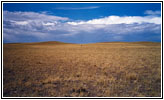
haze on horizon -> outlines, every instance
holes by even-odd
[[[58,41],[70,43],[88,43],[103,42],[120,41],[127,42],[144,41],[161,42],[161,3],[3,3],[3,43],[28,42],[55,41]]]

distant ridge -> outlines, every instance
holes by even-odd
[[[43,42],[38,42],[26,43],[24,44],[28,44],[31,45],[29,44],[34,45],[58,45],[62,44],[60,45],[65,44],[74,44],[72,43],[68,43],[57,41],[47,41]]]
[[[146,41],[142,41],[130,42],[125,42],[117,41],[113,41],[111,42],[96,42],[99,43],[159,43],[161,42],[156,42]]]
[[[68,43],[57,41],[46,41],[44,42],[32,42],[26,43],[28,42],[24,43],[4,43],[7,44],[21,44],[34,45],[40,45],[38,44],[42,45],[55,44],[74,44],[72,43]]]
[[[114,44],[112,45],[117,44],[115,45],[123,44],[127,44],[136,45],[149,46],[154,46],[161,45],[161,42],[157,42],[145,41],[129,42],[125,42],[117,41],[113,41],[111,42],[104,42],[90,43],[91,44],[108,44],[106,45],[110,44]]]
[[[34,44],[66,44],[68,43],[56,41],[46,41],[44,42],[31,42]]]
[[[26,43],[28,42],[24,43],[3,43],[6,44],[21,44],[34,45],[48,45],[49,43],[49,45],[53,44],[51,45],[56,44],[78,44],[78,43],[68,43],[64,42],[56,41],[46,41],[42,42],[32,42]],[[89,43],[85,43],[86,44],[93,44],[106,43],[131,43],[134,44],[132,43],[137,44],[159,44],[162,42],[156,42],[144,41],[130,42],[126,42],[116,41],[113,41],[109,42],[103,42]],[[83,43],[79,43],[80,44],[84,44]]]

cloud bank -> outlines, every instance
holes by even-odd
[[[3,14],[3,38],[4,42],[26,42],[47,41],[61,41],[65,42],[82,43],[98,42],[111,41],[153,41],[160,40],[161,32],[161,17],[157,16],[122,16],[124,17],[118,16],[110,16],[103,18],[96,19],[92,19],[87,21],[72,21],[71,22],[69,18],[64,17],[49,15],[45,13],[27,12],[14,12],[4,11]]]
[[[69,22],[67,23],[72,25],[87,24],[107,24],[105,25],[110,24],[124,24],[122,23],[127,24],[132,24],[136,23],[140,24],[144,23],[148,23],[161,24],[161,18],[159,17],[145,16],[146,17],[136,16],[127,16],[123,17],[117,16],[108,16],[108,17],[97,19],[90,20],[85,22],[86,21],[76,22]]]

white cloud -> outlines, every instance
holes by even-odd
[[[72,25],[87,24],[107,24],[105,25],[110,24],[127,24],[140,23],[138,24],[144,23],[148,23],[161,24],[161,17],[157,17],[145,16],[144,17],[138,16],[127,16],[123,17],[117,16],[108,16],[108,17],[97,19],[90,20],[88,21],[74,22],[69,22],[67,23]]]
[[[88,9],[92,9],[101,8],[98,6],[91,6],[87,7],[58,7],[54,9],[68,10],[81,10]]]
[[[29,23],[26,21],[17,21],[14,23],[21,25],[27,25]]]
[[[84,21],[76,22],[78,21],[69,22],[69,18],[50,15],[41,13],[29,12],[13,12],[5,11],[3,15],[4,20],[3,21],[3,29],[4,39],[10,41],[16,39],[19,41],[19,39],[24,39],[19,37],[27,37],[39,39],[43,40],[46,39],[59,40],[63,38],[63,40],[68,39],[72,40],[76,38],[76,37],[80,37],[81,38],[82,36],[86,38],[93,37],[93,39],[99,38],[110,37],[110,39],[118,40],[123,39],[124,39],[123,36],[129,34],[137,34],[144,33],[148,34],[151,33],[155,34],[159,34],[161,30],[161,26],[160,23],[161,19],[160,17],[152,16],[144,16],[146,17],[138,16],[127,16],[123,17],[117,16],[109,16],[104,18],[88,20],[89,21]]]
[[[27,12],[14,12],[4,11],[3,14],[3,23],[4,37],[6,39],[10,39],[8,38],[10,34],[10,37],[13,37],[17,35],[25,35],[32,36],[40,38],[48,37],[50,33],[51,33],[56,30],[55,26],[60,24],[60,21],[65,21],[69,19],[70,18],[56,16],[50,15],[45,14],[45,13]]]
[[[158,11],[146,10],[144,14],[153,15],[160,15],[161,13],[161,11]]]
[[[43,23],[43,25],[50,26],[56,25],[58,23],[56,22],[52,22],[54,23],[48,22],[47,23]]]
[[[65,21],[69,19],[65,17],[54,16],[52,15],[47,15],[44,13],[29,12],[14,12],[4,11],[3,14],[4,17],[2,18],[5,20],[21,21],[39,21],[37,20],[41,21],[39,20],[46,21],[58,21],[62,20]]]

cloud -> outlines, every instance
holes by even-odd
[[[28,12],[14,12],[4,11],[3,14],[3,35],[4,41],[9,42],[26,42],[31,41],[29,42],[44,41],[61,41],[65,42],[82,43],[94,42],[109,41],[119,41],[126,40],[127,36],[133,37],[127,40],[129,40],[137,37],[145,39],[146,38],[154,38],[151,36],[155,36],[158,37],[158,41],[161,34],[161,23],[160,25],[161,18],[156,16],[144,16],[146,17],[138,16],[127,16],[123,17],[117,16],[110,16],[103,18],[77,22],[76,20],[72,22],[70,22],[69,18],[57,16],[49,15],[44,13]]]
[[[54,9],[67,10],[79,10],[92,9],[101,8],[98,6],[91,6],[87,7],[58,7]]]
[[[43,23],[43,25],[49,26],[53,26],[58,23],[56,22],[52,23],[50,22],[46,22],[48,23]]]
[[[15,21],[16,24],[23,25],[27,25],[29,23],[26,21],[18,21],[20,22]],[[14,21],[13,20],[13,22],[14,22]]]
[[[135,23],[133,24],[112,24],[104,25],[106,24],[101,25],[97,24],[93,25],[92,23],[92,25],[88,24],[70,25],[69,28],[73,30],[75,30],[71,32],[75,34],[76,32],[77,34],[80,33],[94,34],[98,32],[109,34],[114,34],[118,35],[118,34],[122,35],[127,34],[140,33],[147,32],[147,33],[151,32],[156,33],[160,33],[160,24],[149,23],[145,23],[139,24]]]
[[[127,16],[123,17],[117,16],[108,16],[108,17],[97,19],[90,20],[88,21],[74,22],[69,22],[67,23],[72,25],[87,24],[127,24],[140,23],[138,24],[143,23],[148,23],[161,24],[161,18],[159,17],[155,17],[147,16],[143,17],[139,16]]]
[[[160,15],[161,13],[161,11],[157,11],[147,10],[143,13],[145,14],[152,15]]]
[[[51,15],[47,15],[44,13],[29,12],[15,12],[3,11],[3,17],[4,15],[3,19],[5,20],[20,21],[39,21],[37,20],[41,21],[39,20],[46,21],[57,21],[61,20],[65,21],[69,19],[65,17],[60,17]]]
[[[4,39],[12,41],[10,37],[16,37],[18,38],[20,36],[30,36],[42,39],[45,38],[47,38],[49,36],[49,32],[53,31],[51,30],[56,30],[55,26],[63,21],[65,21],[69,20],[69,18],[56,16],[50,15],[44,14],[46,13],[29,12],[14,12],[4,11],[3,14],[3,25]],[[17,39],[12,39],[15,40]]]

